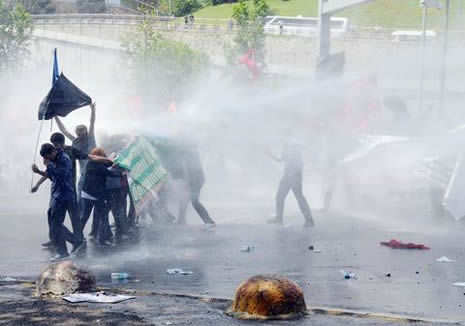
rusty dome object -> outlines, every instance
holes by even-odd
[[[234,301],[231,307],[228,309],[227,314],[240,319],[259,319],[263,320],[272,319],[291,319],[301,317],[305,315],[307,311],[302,289],[294,282],[286,278],[279,275],[258,275],[249,279],[241,284],[236,291]]]
[[[57,297],[63,295],[78,292],[90,292],[95,291],[96,285],[96,277],[89,272],[73,265],[72,261],[65,261],[49,265],[39,276],[36,281],[36,295],[41,296]]]

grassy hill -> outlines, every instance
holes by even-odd
[[[420,29],[422,24],[422,9],[419,5],[419,0],[373,0],[373,1],[344,11],[337,14],[337,16],[346,17],[354,24],[358,26],[369,26],[380,25],[384,27]],[[310,17],[316,17],[318,10],[318,0],[291,0],[287,1],[279,0],[267,0],[268,5],[279,15],[286,16],[295,16],[300,15]],[[227,19],[231,17],[233,4],[224,4],[216,6],[208,6],[196,12],[195,16],[201,18],[206,18]],[[451,26],[456,27],[460,26],[465,28],[465,2],[462,0],[451,0]],[[428,27],[437,29],[440,28],[445,14],[444,10],[428,9]]]

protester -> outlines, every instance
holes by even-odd
[[[107,195],[108,203],[107,208],[108,212],[111,211],[115,221],[115,244],[121,244],[123,240],[127,239],[128,224],[128,220],[126,211],[127,203],[127,189],[125,185],[126,180],[123,180],[124,178],[122,174],[124,171],[123,169],[115,166],[108,169],[113,172],[120,173],[122,175],[107,176],[105,186],[107,191]],[[104,216],[108,216],[107,212]]]
[[[73,182],[74,188],[76,185],[76,160],[86,160],[88,159],[105,163],[111,163],[111,161],[105,158],[101,158],[97,156],[89,155],[82,152],[78,149],[72,146],[65,145],[65,138],[63,134],[57,132],[52,134],[50,138],[50,142],[55,146],[55,148],[63,150],[68,156],[71,160],[73,172]],[[74,234],[81,239],[85,241],[82,231],[81,220],[79,209],[76,209],[76,211],[68,211],[71,221]],[[41,185],[48,178],[42,177],[37,183],[31,190],[32,193],[36,193]],[[50,241],[42,244],[43,247],[49,248],[53,246],[53,242],[51,241],[50,232],[49,233]],[[50,221],[48,221],[49,225],[50,227]],[[77,204],[75,207],[77,208]]]
[[[109,194],[106,185],[107,177],[116,176],[120,177],[126,173],[119,170],[115,170],[111,171],[108,164],[95,161],[90,161],[86,168],[86,173],[82,190],[82,201],[81,210],[82,228],[84,228],[93,209],[94,211],[92,230],[90,235],[99,245],[111,245],[112,237],[113,236],[108,221],[108,207],[107,209]],[[104,150],[100,148],[94,148],[89,154],[101,157],[106,157]]]
[[[186,210],[190,200],[193,207],[201,218],[205,224],[203,228],[208,229],[215,227],[217,225],[210,216],[205,207],[201,204],[199,200],[201,189],[205,182],[205,176],[201,164],[199,153],[195,144],[185,143],[183,145],[182,158],[183,172],[183,177],[186,183],[186,188],[188,196],[180,201],[179,212],[177,224],[186,224]]]
[[[276,197],[276,215],[274,219],[268,220],[268,223],[279,224],[283,224],[283,215],[285,199],[287,196],[290,190],[292,190],[299,205],[301,211],[305,218],[305,222],[304,227],[312,227],[314,224],[310,208],[307,201],[303,195],[302,187],[303,167],[303,160],[300,147],[295,141],[291,140],[286,145],[282,155],[280,158],[275,156],[269,149],[266,153],[273,159],[284,164],[284,172],[280,182]]]
[[[72,146],[76,148],[85,154],[89,154],[92,149],[96,147],[96,143],[94,131],[95,127],[96,113],[96,105],[97,104],[93,103],[90,105],[91,109],[91,115],[89,129],[84,125],[78,125],[75,130],[76,136],[75,136],[69,132],[59,118],[55,116],[55,120],[60,130],[66,137],[72,141]],[[80,178],[78,183],[77,200],[80,205],[81,192],[83,185],[87,161],[86,159],[79,160],[80,172]]]
[[[76,212],[75,189],[73,184],[72,171],[72,166],[70,158],[65,154],[61,148],[55,148],[52,144],[46,143],[41,146],[40,153],[44,160],[44,164],[47,168],[46,171],[42,171],[34,164],[32,168],[34,172],[52,180],[50,206],[48,212],[50,223],[51,238],[55,248],[56,254],[51,260],[56,261],[69,257],[66,241],[70,242],[73,246],[72,252],[76,252],[84,248],[85,244],[83,240],[69,231],[64,225],[64,221],[67,211],[72,212]]]

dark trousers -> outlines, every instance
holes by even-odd
[[[64,255],[68,255],[68,249],[67,251],[66,241],[67,241],[76,246],[80,244],[82,240],[77,237],[72,233],[68,230],[64,224],[66,213],[68,211],[74,210],[75,202],[73,199],[68,201],[52,201],[50,207],[48,211],[48,216],[50,223],[50,237],[55,246],[57,254]]]
[[[128,221],[126,211],[127,204],[126,203],[127,192],[122,189],[124,188],[113,189],[108,191],[108,205],[107,207],[108,211],[111,211],[115,221],[115,236],[117,240],[120,240],[123,235],[126,234],[128,226]]]
[[[204,184],[199,184],[195,185],[189,185],[189,195],[184,197],[180,200],[178,220],[177,223],[184,224],[186,220],[186,210],[190,200],[193,207],[205,224],[211,224],[215,223],[204,206],[199,200],[201,189]]]
[[[285,200],[290,190],[292,190],[297,201],[301,211],[304,216],[306,221],[313,222],[311,211],[307,201],[303,195],[302,186],[302,172],[298,173],[285,173],[282,178],[279,185],[278,191],[276,195],[276,219],[283,221],[283,216],[284,206]]]
[[[81,243],[84,239],[82,231],[81,220],[78,207],[76,201],[73,202],[75,203],[68,205],[67,211],[71,221],[73,232],[73,233]],[[49,238],[53,243],[52,236],[51,223],[51,219],[52,215],[48,212],[47,211],[49,230]]]
[[[81,174],[77,183],[76,199],[77,201],[79,211],[81,211],[82,197],[82,190],[84,182],[84,174]]]
[[[108,213],[107,204],[106,200],[102,199],[94,200],[90,200],[85,198],[81,198],[81,219],[82,229],[83,231],[87,223],[93,210],[93,218],[92,229],[90,235],[96,238],[98,242],[103,242],[111,238],[112,235],[108,220]]]

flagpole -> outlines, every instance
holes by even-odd
[[[45,119],[46,112],[44,112],[43,118],[41,121],[37,138],[34,153],[34,161],[33,159],[34,164],[36,164],[37,154],[38,147],[41,134],[43,126]],[[34,172],[32,172],[31,181],[31,188],[30,186],[31,191],[32,191],[34,180]]]
[[[37,138],[34,152],[34,156],[33,163],[36,164],[37,156],[37,152],[40,138],[48,107],[48,105],[43,113],[43,117],[41,121]],[[52,88],[55,81],[55,77],[58,73],[58,67],[56,59],[56,54],[57,48],[54,48],[52,52],[53,54],[53,59],[52,80]],[[31,179],[31,185],[30,190],[32,191],[33,185],[34,187],[34,172],[32,172]],[[51,126],[51,130],[52,132],[53,121],[52,119]],[[56,72],[55,70],[56,67]]]

